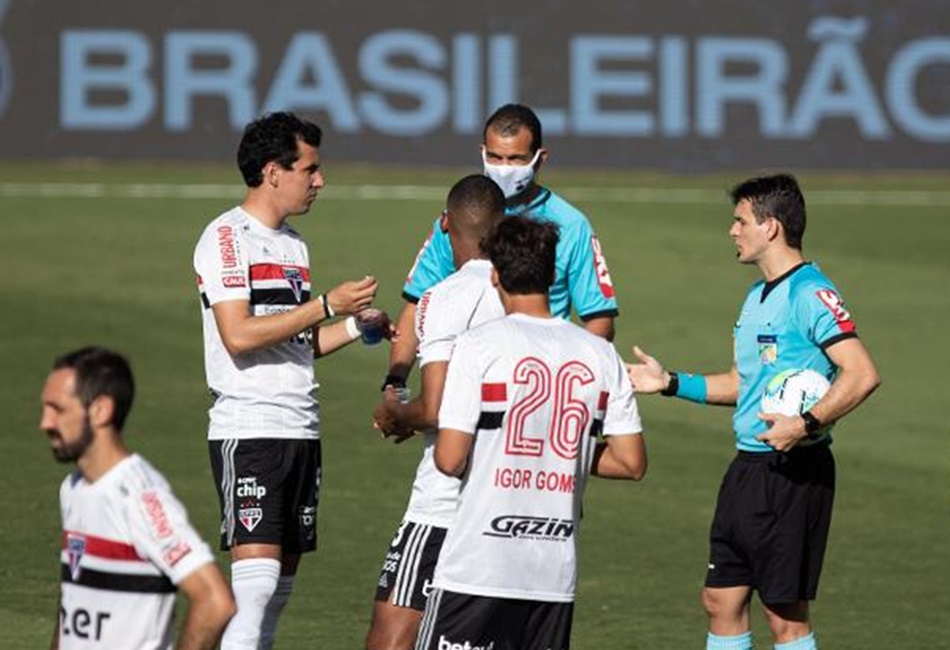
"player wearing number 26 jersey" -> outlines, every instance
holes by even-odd
[[[642,430],[636,402],[619,356],[609,343],[564,320],[513,314],[460,335],[451,361],[439,420],[441,427],[470,433],[475,437],[469,467],[461,493],[458,513],[445,541],[433,584],[438,588],[484,596],[565,602],[574,600],[576,569],[575,556],[582,495],[598,435],[634,435]]]
[[[523,217],[509,217],[499,222],[482,245],[493,265],[492,278],[507,315],[459,335],[449,364],[440,410],[435,462],[439,470],[462,478],[458,509],[442,547],[416,650],[452,647],[566,650],[570,644],[582,494],[589,474],[613,478],[640,479],[645,472],[646,460],[637,405],[621,359],[609,342],[551,314],[547,291],[554,272],[557,226]]]

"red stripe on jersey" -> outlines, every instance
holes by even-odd
[[[264,263],[251,265],[250,270],[250,274],[251,280],[274,280],[276,279],[283,280],[287,279],[284,270],[285,268],[292,269],[297,269],[300,273],[303,281],[310,282],[310,273],[308,268],[299,266]]]
[[[597,410],[603,411],[606,409],[608,401],[609,393],[605,391],[602,391],[599,396]]]
[[[482,385],[482,402],[498,402],[507,400],[507,392],[505,383],[486,383]]]
[[[63,549],[69,552],[69,541],[70,535],[84,539],[85,543],[83,554],[107,559],[118,560],[146,561],[138,555],[133,545],[86,534],[64,530],[63,537]]]

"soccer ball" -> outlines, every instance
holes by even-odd
[[[761,410],[765,413],[776,413],[788,416],[798,415],[807,411],[823,397],[830,387],[830,383],[826,377],[816,371],[808,369],[787,369],[774,376],[765,387],[761,400]]]

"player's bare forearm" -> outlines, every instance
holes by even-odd
[[[432,361],[423,366],[421,372],[421,387],[420,406],[416,415],[416,419],[411,426],[416,430],[437,428],[438,422],[438,414],[442,399],[448,368],[448,361]]]
[[[189,610],[176,649],[181,650],[213,650],[217,645],[229,620],[236,611],[235,603],[230,590],[222,574],[214,564],[207,564],[193,572],[180,583],[179,587],[189,601]]]
[[[276,345],[290,339],[326,318],[326,314],[319,300],[313,300],[283,313],[260,316],[251,315],[249,301],[225,301],[214,304],[212,308],[222,340],[229,354],[236,356]]]
[[[635,391],[639,393],[648,394],[667,392],[671,389],[672,375],[659,360],[643,351],[639,346],[634,346],[633,351],[638,363],[625,363],[628,376]],[[694,390],[689,393],[696,393],[694,401],[702,401],[706,403],[720,405],[735,405],[738,396],[739,380],[737,369],[733,366],[729,372],[701,376],[702,385],[698,387],[694,384],[701,378],[693,377],[691,385]],[[677,395],[690,399],[693,395],[685,395],[677,390]],[[686,378],[678,377],[681,386]]]
[[[431,430],[437,427],[439,406],[440,408],[448,364],[448,361],[431,361],[422,367],[422,390],[419,397],[407,403],[401,403],[392,387],[387,387],[384,392],[384,399],[374,412],[374,425],[384,433],[385,437],[396,437],[397,444],[412,436],[410,432]]]
[[[738,372],[734,366],[731,371],[727,373],[722,373],[705,375],[706,385],[706,403],[715,405],[730,406],[735,406],[738,398],[739,382]]]
[[[614,339],[615,333],[614,316],[597,316],[583,321],[584,328],[589,332],[612,342]]]
[[[407,300],[397,320],[396,328],[400,336],[392,342],[391,348],[388,374],[405,380],[409,375],[415,360],[418,343],[414,324],[416,312],[416,304]]]
[[[421,431],[433,428],[437,425],[437,418],[431,418],[427,412],[426,407],[421,397],[404,404],[396,403],[389,403],[388,410],[397,428],[405,430],[416,431]]]
[[[607,436],[605,442],[601,442],[596,446],[592,466],[592,472],[595,476],[612,479],[641,480],[646,473],[647,461],[645,442],[642,435],[615,435]]]
[[[355,341],[359,337],[354,338],[348,327],[346,319],[327,325],[319,326],[314,328],[314,357],[324,357]]]
[[[319,297],[281,313],[265,315],[253,315],[248,300],[221,301],[211,306],[222,340],[230,355],[236,356],[275,345],[287,341],[327,319],[329,315]],[[334,314],[350,314],[369,306],[375,295],[378,284],[374,278],[368,276],[362,280],[343,283],[327,293],[327,305]]]

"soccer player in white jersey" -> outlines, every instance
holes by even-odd
[[[122,356],[101,348],[84,348],[57,358],[43,388],[40,428],[48,435],[55,459],[64,463],[75,463],[77,469],[61,483],[60,498],[63,527],[61,562],[61,597],[52,647],[62,650],[168,649],[172,647],[176,590],[180,589],[191,602],[177,648],[213,649],[235,607],[225,579],[213,561],[212,553],[189,522],[185,510],[162,475],[140,456],[128,450],[120,433],[133,401],[134,383],[129,365]]]
[[[445,377],[455,338],[468,329],[505,315],[499,297],[491,282],[491,263],[483,255],[479,244],[504,215],[505,205],[504,195],[495,182],[483,175],[470,175],[457,182],[449,192],[441,223],[451,241],[457,271],[424,293],[415,314],[415,328],[419,343],[419,362],[421,370],[421,397],[405,404],[400,402],[393,388],[388,388],[381,403],[374,412],[374,423],[383,433],[401,441],[406,431],[423,431],[425,436],[423,455],[418,467],[406,512],[386,554],[377,587],[372,622],[366,641],[366,650],[411,650],[415,643],[441,545],[455,512],[460,481],[438,471],[432,458],[437,430],[437,418]]]
[[[457,513],[446,535],[416,647],[420,650],[451,648],[511,650],[565,650],[569,648],[576,580],[576,553],[582,494],[588,475],[638,480],[645,474],[646,456],[636,402],[621,359],[609,342],[551,314],[547,293],[554,274],[558,233],[555,225],[521,217],[502,219],[485,244],[506,316],[459,335],[447,371],[434,461],[442,472],[463,478]]]
[[[373,277],[341,284],[311,300],[311,280],[307,246],[287,222],[288,217],[306,213],[324,185],[318,150],[322,135],[320,128],[289,113],[271,113],[247,125],[238,148],[238,163],[248,189],[243,202],[212,221],[200,238],[193,256],[203,307],[205,365],[208,385],[213,397],[208,435],[211,461],[222,510],[222,550],[231,550],[231,582],[238,609],[222,639],[223,650],[271,648],[280,614],[289,599],[301,554],[316,549],[316,515],[321,467],[318,405],[315,398],[314,357],[329,354],[361,336],[357,320],[353,316],[328,325],[324,322],[336,315],[355,314],[369,306],[378,286]]]

